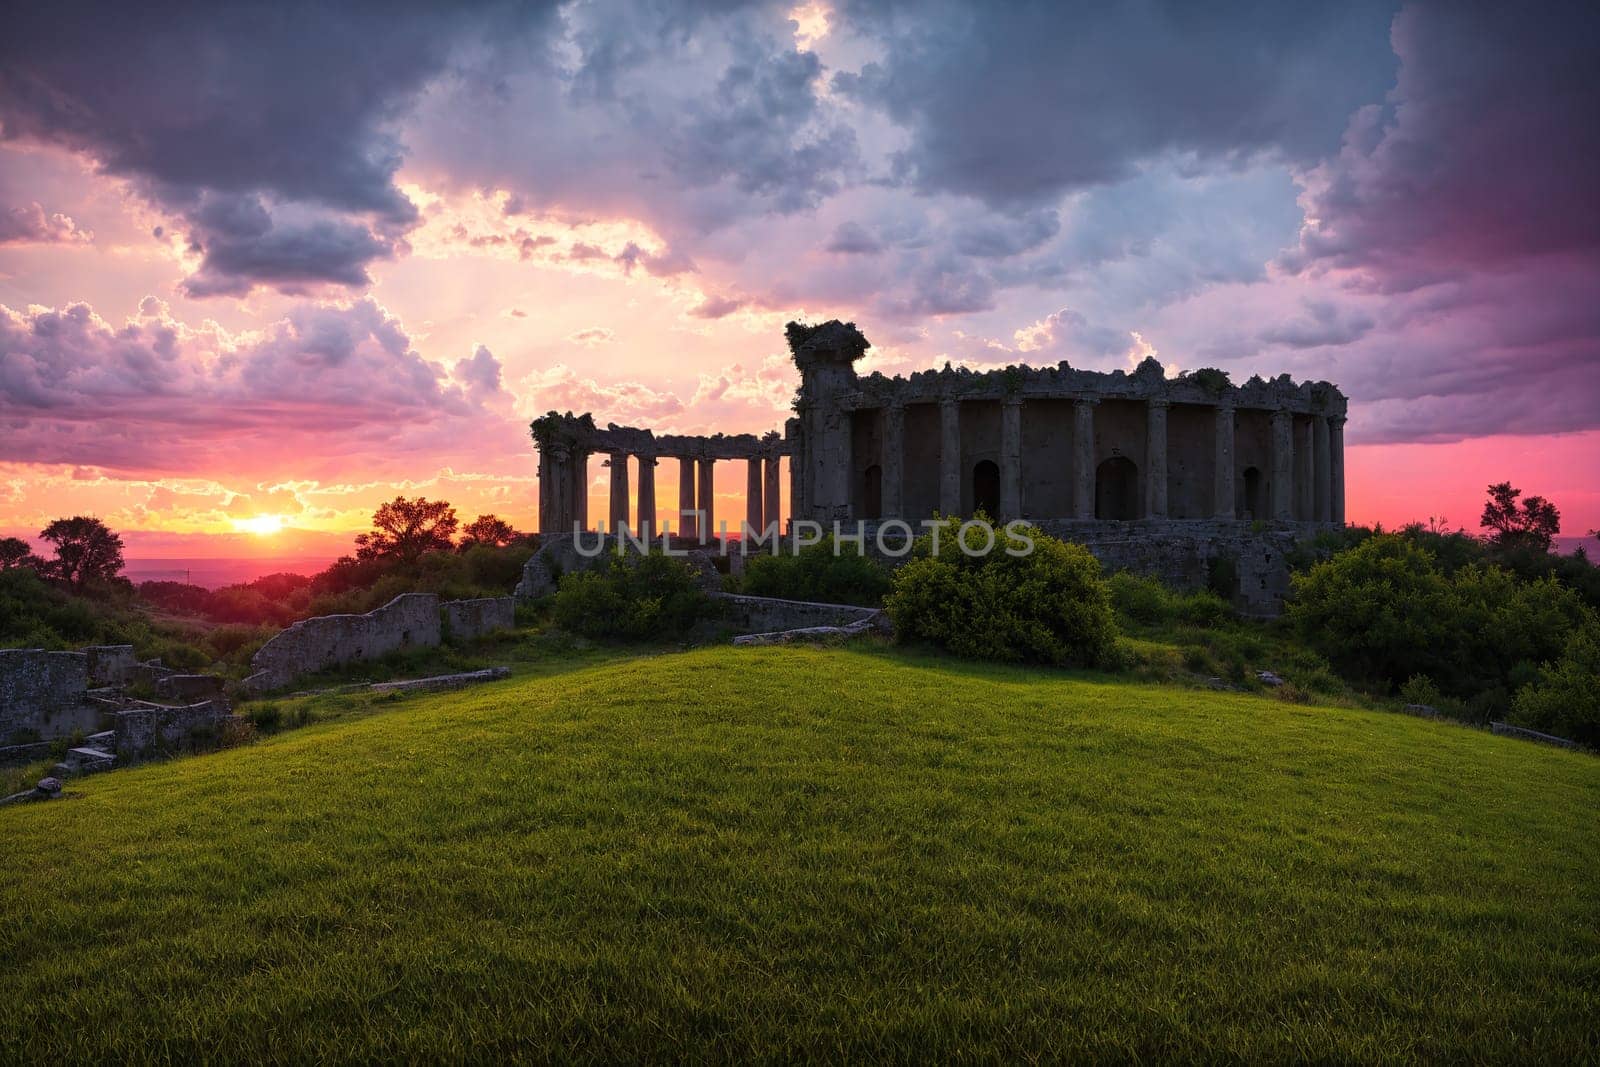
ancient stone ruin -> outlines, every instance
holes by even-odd
[[[70,749],[56,769],[58,776],[85,773],[214,744],[232,717],[220,677],[178,674],[155,661],[139,663],[131,646],[95,646],[78,651],[0,649],[0,762],[19,763],[45,758],[61,738],[82,736],[82,743]],[[159,696],[180,702],[171,704],[135,699],[125,690],[133,684],[153,685]]]
[[[515,599],[507,597],[441,603],[436,593],[412,593],[399,595],[384,606],[362,615],[349,614],[321,616],[296,622],[267,641],[250,660],[254,672],[243,682],[247,691],[260,692],[284,687],[303,676],[346,663],[375,659],[403,649],[439,646],[447,626],[453,640],[469,640],[497,630],[514,627]]]
[[[858,375],[854,365],[870,344],[855,326],[834,321],[813,327],[790,323],[787,339],[802,382],[783,434],[683,436],[612,424],[599,429],[590,415],[548,413],[531,427],[539,454],[541,532],[566,533],[590,528],[586,496],[589,457],[604,454],[611,477],[609,527],[662,532],[655,496],[655,467],[662,456],[678,461],[680,510],[672,529],[707,543],[721,530],[762,531],[779,522],[782,464],[788,461],[789,517],[850,528],[985,513],[996,520],[1028,519],[1052,534],[1085,544],[1109,566],[1154,573],[1183,587],[1217,577],[1216,561],[1226,561],[1235,602],[1244,610],[1275,611],[1288,584],[1284,553],[1306,534],[1344,522],[1344,448],[1347,399],[1328,381],[1294,383],[1287,375],[1235,385],[1219,370],[1167,377],[1158,361],[1148,358],[1131,373],[1017,366],[986,372],[950,368],[894,377]],[[746,462],[748,477],[743,522],[717,522],[711,473],[719,460]],[[639,470],[635,509],[630,521],[629,459]]]

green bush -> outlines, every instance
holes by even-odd
[[[1005,530],[995,530],[995,550],[981,556],[967,556],[954,543],[954,529],[945,532],[935,557],[930,534],[916,540],[910,560],[895,573],[886,606],[900,639],[930,641],[964,657],[1081,666],[1106,665],[1113,659],[1117,632],[1108,590],[1097,560],[1082,546],[1066,544],[1030,526],[1024,533],[1034,541],[1031,554],[1010,556],[1004,549],[1017,546]],[[983,539],[973,536],[968,541],[975,545]]]
[[[1442,693],[1471,702],[1479,715],[1503,706],[1514,686],[1532,677],[1532,664],[1558,656],[1569,635],[1593,616],[1575,592],[1550,578],[1524,583],[1502,568],[1474,563],[1446,576],[1431,553],[1403,535],[1378,534],[1295,577],[1287,614],[1304,642],[1349,675],[1398,687],[1418,674],[1433,679]]]
[[[1186,593],[1173,591],[1153,577],[1135,575],[1126,571],[1119,571],[1108,579],[1107,583],[1112,602],[1118,613],[1131,622],[1153,627],[1180,623],[1205,628],[1220,626],[1234,618],[1233,610],[1227,601],[1209,589]]]
[[[1558,660],[1544,664],[1536,681],[1524,687],[1517,695],[1509,719],[1513,723],[1573,740],[1600,749],[1600,625],[1587,625],[1572,635]]]
[[[564,629],[591,637],[640,640],[661,638],[681,633],[711,612],[710,599],[696,586],[694,574],[684,562],[655,552],[643,557],[608,558],[595,570],[563,575],[554,598],[554,619]]]
[[[836,551],[834,542],[824,541],[794,553],[752,556],[747,561],[740,591],[749,595],[831,603],[879,606],[890,589],[890,575],[885,567],[857,552],[853,544]]]

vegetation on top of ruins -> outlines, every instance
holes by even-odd
[[[1199,384],[1206,392],[1218,397],[1230,387],[1231,380],[1227,371],[1216,368],[1206,367],[1191,372],[1188,376]]]
[[[0,1060],[102,1062],[158,1048],[171,1059],[456,1060],[488,1055],[570,1060],[680,1058],[687,1042],[711,1059],[1291,1059],[1581,1062],[1592,1050],[1599,838],[1591,830],[1600,766],[1593,758],[1409,717],[1074,677],[869,647],[857,649],[710,649],[561,669],[449,694],[377,697],[334,693],[279,707],[281,717],[350,702],[349,715],[224,752],[73,781],[74,801],[0,809],[9,862],[0,867]]]

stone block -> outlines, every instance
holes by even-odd
[[[87,668],[89,686],[121,686],[132,682],[137,665],[132,644],[131,645],[91,646],[82,650],[88,659]]]
[[[80,725],[79,709],[84,705],[88,678],[88,657],[82,652],[61,652],[32,649],[0,649],[0,744],[22,743],[60,735]]]
[[[137,701],[132,707],[116,713],[114,726],[115,756],[118,760],[135,760],[187,750],[195,746],[196,742],[208,738],[213,739],[230,716],[226,707],[210,700],[186,706],[169,706]]]

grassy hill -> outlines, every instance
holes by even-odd
[[[1600,760],[1402,716],[937,661],[885,650],[717,649],[585,665],[450,694],[410,697],[223,753],[73,782],[69,801],[0,809],[0,1059],[217,1056],[267,1059],[539,1056],[556,1058],[1036,1056],[1594,1059],[1600,983]]]

